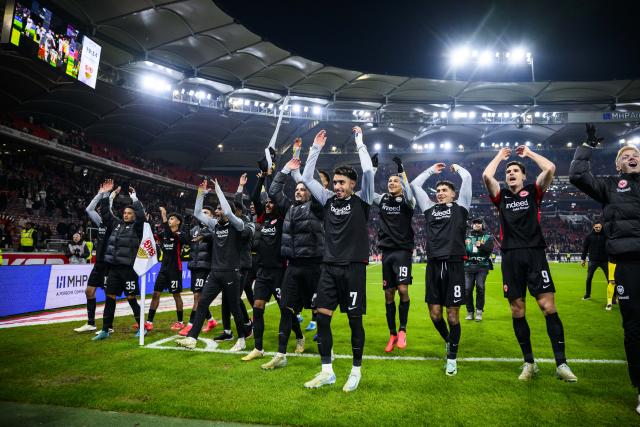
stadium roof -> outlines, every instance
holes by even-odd
[[[276,123],[273,116],[236,113],[161,100],[133,89],[144,73],[161,71],[179,88],[205,87],[217,97],[251,95],[253,99],[276,103],[286,95],[315,100],[323,106],[338,109],[370,109],[374,111],[433,111],[468,105],[487,111],[515,109],[519,112],[535,109],[542,111],[603,111],[615,103],[621,109],[637,110],[640,99],[640,80],[585,82],[532,82],[528,83],[452,81],[370,74],[333,67],[293,55],[252,33],[218,8],[211,0],[109,0],[85,2],[54,0],[55,5],[92,29],[92,38],[102,46],[101,81],[95,91],[57,76],[40,64],[3,54],[0,66],[11,74],[1,88],[3,106],[22,113],[32,112],[85,130],[89,136],[104,142],[135,147],[152,156],[159,156],[195,166],[213,167],[252,164],[245,157],[231,161],[233,151],[258,151],[266,145]],[[484,136],[486,141],[522,141],[542,142],[576,140],[582,137],[582,128],[576,125],[556,124],[519,128],[513,124],[491,125],[430,126],[417,122],[380,127],[374,132],[376,141],[406,148],[415,143],[451,139],[456,146],[475,144]],[[320,126],[328,128],[330,141],[340,145],[347,141],[352,123],[319,121],[291,118],[284,125],[279,136],[279,144],[284,144],[296,136],[305,136]],[[616,140],[629,132],[629,124],[606,126],[605,137]]]

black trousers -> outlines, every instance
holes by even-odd
[[[595,262],[589,261],[588,266],[586,282],[586,287],[585,296],[590,296],[591,294],[592,280],[595,273],[598,268],[602,269],[605,275],[605,280],[608,280],[608,261],[599,262]]]
[[[640,262],[632,262],[618,261],[615,272],[616,287],[622,320],[624,333],[624,345],[627,358],[629,375],[633,386],[640,389]]]
[[[227,302],[235,321],[237,332],[239,338],[245,338],[243,323],[243,317],[240,308],[239,294],[240,280],[240,274],[236,271],[212,271],[209,275],[206,281],[201,294],[192,328],[187,336],[197,338],[203,326],[206,316],[208,308],[214,299],[222,292],[223,301]]]
[[[473,289],[476,288],[476,309],[481,311],[484,309],[485,301],[485,285],[487,276],[489,271],[485,269],[481,270],[465,270],[465,291],[466,309],[468,313],[474,313]]]

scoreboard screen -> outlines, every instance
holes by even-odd
[[[10,43],[25,50],[47,64],[70,77],[78,80],[95,89],[99,65],[101,50],[100,46],[85,35],[81,34],[74,24],[65,21],[37,1],[21,0],[16,2],[10,32]]]

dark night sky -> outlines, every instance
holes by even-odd
[[[449,61],[444,55],[454,47],[468,41],[470,46],[494,50],[507,50],[517,45],[526,46],[534,55],[536,80],[601,80],[639,78],[640,72],[640,1],[487,1],[481,0],[419,1],[315,1],[301,0],[263,1],[215,0],[217,5],[253,32],[280,47],[293,53],[328,65],[374,73],[445,79]],[[458,73],[458,79],[526,81],[530,79],[529,67],[510,68],[494,67],[471,76],[470,67]]]

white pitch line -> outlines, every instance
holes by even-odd
[[[248,354],[250,351],[243,351],[233,352],[229,350],[220,349],[211,345],[212,340],[208,339],[198,339],[206,343],[207,348],[197,348],[190,350],[183,347],[173,346],[164,346],[162,345],[181,337],[176,335],[154,342],[144,347],[151,349],[204,352],[234,355]],[[362,359],[371,360],[415,361],[443,361],[442,357],[400,356],[390,356],[364,355]],[[481,357],[457,358],[457,360],[463,362],[486,362],[509,363],[517,363],[522,362],[522,358],[503,358]],[[580,364],[609,364],[613,365],[626,364],[626,360],[606,359],[568,359],[568,362]],[[295,357],[320,358],[319,354],[312,354],[308,353],[304,354],[287,353],[287,357]],[[337,359],[352,359],[352,355],[344,354],[334,354],[333,357]],[[544,358],[540,358],[535,360],[538,363],[555,363],[555,359]],[[264,352],[265,356],[275,356],[276,352]]]

